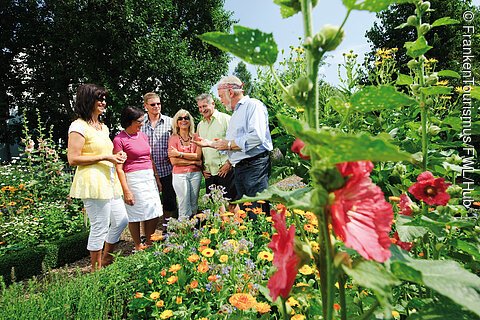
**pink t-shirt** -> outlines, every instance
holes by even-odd
[[[190,141],[190,144],[187,146],[182,144],[182,143],[179,136],[177,135],[172,135],[169,139],[168,146],[168,150],[172,146],[176,148],[179,152],[188,153],[196,153],[197,149],[197,145]],[[173,168],[172,172],[176,174],[201,171],[200,167],[195,165],[183,166],[178,166],[174,165]]]
[[[114,138],[113,143],[114,147],[113,152],[114,154],[120,151],[124,151],[127,155],[127,159],[123,165],[124,172],[130,172],[149,169],[153,168],[150,156],[150,147],[147,136],[144,132],[139,132],[133,135],[128,135],[125,131],[122,131]]]

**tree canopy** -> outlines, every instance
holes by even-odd
[[[152,91],[161,92],[162,112],[171,115],[181,108],[194,109],[196,95],[209,90],[214,83],[228,71],[229,58],[227,54],[201,41],[197,36],[208,31],[229,31],[232,23],[231,12],[223,10],[224,0],[130,0],[122,1],[100,0],[11,0],[3,1],[0,10],[0,114],[1,126],[0,143],[10,140],[5,122],[11,110],[16,108],[19,113],[25,112],[32,122],[36,117],[34,110],[38,109],[45,124],[55,126],[54,135],[56,139],[66,139],[68,124],[73,118],[73,98],[78,84],[90,82],[105,86],[110,92],[106,122],[111,125],[115,124],[120,109],[128,105],[142,107],[142,94]]]
[[[429,32],[425,36],[432,49],[425,54],[429,58],[435,58],[439,61],[437,65],[437,70],[448,69],[458,71],[461,69],[462,45],[463,33],[464,35],[462,16],[463,12],[470,10],[478,14],[480,9],[472,5],[472,0],[430,0],[433,11],[428,12],[425,17],[424,22],[432,23],[436,20],[443,17],[448,17],[458,20],[460,24],[454,25],[447,25],[434,28]],[[401,67],[402,72],[408,73],[407,62],[411,59],[406,55],[406,51],[402,44],[408,41],[413,41],[417,38],[413,27],[407,27],[400,29],[395,28],[408,20],[407,19],[410,15],[414,15],[415,5],[408,3],[404,4],[396,4],[377,14],[378,20],[370,30],[366,32],[366,36],[371,44],[372,51],[370,54],[370,60],[373,60],[374,55],[377,50],[383,48],[398,48],[397,56],[397,65]],[[472,46],[473,52],[478,52],[480,48],[480,40],[476,37],[472,37]],[[475,19],[472,23],[477,31],[480,27],[480,19]]]

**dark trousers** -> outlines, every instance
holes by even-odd
[[[265,152],[263,156],[257,157],[254,159],[246,159],[236,164],[234,168],[235,176],[235,183],[237,191],[237,199],[240,199],[243,195],[250,196],[254,196],[258,193],[263,191],[268,188],[268,181],[271,166],[268,152]],[[260,206],[262,207],[262,211],[268,214],[270,209],[269,203],[267,202],[262,204],[256,203],[251,204],[253,207]],[[256,220],[257,216],[250,211],[248,213],[251,218]],[[245,210],[244,206],[240,205],[241,209]]]
[[[164,211],[175,212],[177,211],[176,194],[173,187],[172,182],[172,174],[171,174],[164,177],[161,177],[160,180],[162,187],[161,196],[162,204]],[[179,216],[175,217],[176,218]]]

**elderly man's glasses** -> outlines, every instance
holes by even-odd
[[[177,121],[182,121],[183,120],[190,121],[190,118],[187,116],[183,117],[178,117]]]
[[[152,107],[159,106],[161,105],[160,101],[159,103],[154,103],[148,104]]]

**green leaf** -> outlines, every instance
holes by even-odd
[[[274,3],[280,6],[280,10],[282,18],[287,18],[294,15],[299,12],[301,11],[301,4],[300,0],[274,0]],[[318,0],[313,0],[312,3],[312,7],[316,7]]]
[[[477,244],[475,244],[461,240],[455,240],[456,246],[456,248],[465,252],[473,256],[473,257],[476,261],[480,261],[480,247],[477,242]]]
[[[441,301],[445,303],[440,303],[437,301],[427,304],[422,305],[421,308],[416,308],[417,312],[410,315],[407,319],[410,320],[443,320],[447,319],[464,320],[469,320],[474,319],[475,316],[471,313],[468,313],[459,306],[451,303],[447,300],[448,301]]]
[[[386,270],[384,266],[374,261],[362,261],[350,268],[344,265],[342,266],[344,271],[354,280],[364,287],[371,289],[375,294],[377,299],[384,308],[389,308],[390,306],[389,300],[391,296],[391,290],[392,286],[399,285],[400,281],[392,274]]]
[[[239,200],[235,203],[240,203],[248,201],[268,200],[274,202],[279,202],[284,204],[290,208],[295,208],[303,210],[311,210],[312,205],[310,200],[312,196],[312,188],[308,187],[289,191],[282,190],[275,186],[269,186],[268,188],[260,193],[258,193],[253,197],[244,196]]]
[[[472,98],[479,100],[480,100],[480,87],[476,86],[472,86],[471,89],[470,93]]]
[[[405,42],[404,46],[407,50],[407,55],[413,58],[416,58],[424,54],[428,51],[433,47],[428,45],[426,40],[425,37],[421,36],[416,41],[412,42]]]
[[[277,46],[271,33],[264,33],[259,30],[236,25],[234,28],[234,34],[230,34],[221,32],[210,32],[200,35],[199,38],[208,43],[219,48],[220,49],[231,53],[249,63],[257,65],[264,65],[269,66],[274,64],[277,58],[278,52]]]
[[[342,0],[345,7],[350,10],[362,10],[372,12],[379,12],[388,8],[391,4],[398,3],[408,3],[413,0],[355,0]]]
[[[348,112],[349,107],[350,109],[350,104],[343,99],[337,96],[333,96],[328,99],[327,106],[332,108],[340,114],[342,115],[346,115]]]
[[[412,217],[404,215],[398,215],[396,221],[396,228],[399,237],[401,241],[406,242],[411,242],[428,232],[427,228],[408,225],[405,225],[413,220]]]
[[[387,141],[384,136],[380,136],[374,137],[366,133],[350,134],[329,128],[325,128],[317,132],[311,129],[306,128],[299,120],[293,119],[285,116],[277,115],[277,117],[287,130],[290,133],[303,140],[308,146],[309,150],[317,153],[322,161],[323,165],[330,166],[338,163],[365,160],[378,161],[412,161],[411,155],[403,151],[400,151],[398,147]]]
[[[367,112],[386,109],[392,109],[405,106],[411,106],[417,104],[416,100],[411,98],[407,95],[399,92],[395,90],[395,87],[391,86],[367,86],[354,94],[350,99],[350,103],[353,110],[359,112]]]
[[[398,85],[408,85],[413,84],[413,78],[411,76],[399,73],[397,78],[396,83]]]
[[[458,24],[459,22],[458,20],[447,17],[443,17],[439,19],[438,19],[433,22],[431,26],[434,27],[436,27],[446,25]]]
[[[424,216],[417,216],[416,218],[404,224],[406,226],[411,226],[422,227],[426,228],[432,232],[438,237],[443,237],[444,235],[444,229],[446,225],[446,223],[433,220],[428,217]]]
[[[480,304],[477,302],[480,301],[480,278],[474,274],[464,269],[456,261],[434,260],[420,260],[414,259],[400,251],[396,246],[391,246],[392,256],[390,260],[391,264],[391,269],[395,276],[401,279],[418,283],[436,291],[452,300],[464,308],[471,311],[480,316]]]
[[[460,74],[454,71],[450,70],[442,70],[438,72],[438,76],[447,77],[449,77],[459,79],[461,78]]]
[[[438,86],[432,86],[428,87],[424,87],[420,88],[420,91],[426,95],[428,96],[433,95],[447,95],[451,93],[452,89],[452,87]]]

